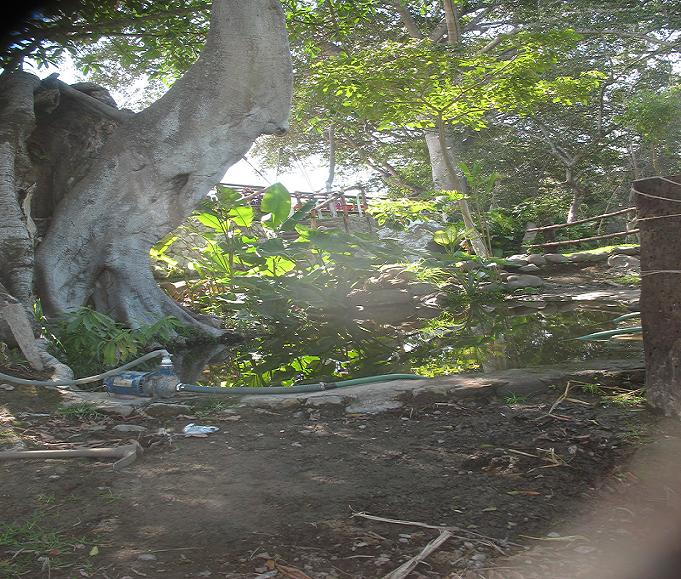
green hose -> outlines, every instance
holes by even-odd
[[[398,380],[417,380],[424,379],[424,376],[412,374],[386,374],[353,379],[329,383],[323,382],[286,387],[281,386],[256,388],[248,387],[236,387],[232,388],[226,387],[203,386],[191,384],[179,384],[177,388],[178,392],[185,392],[206,393],[226,395],[255,395],[278,394],[290,394],[319,392],[339,388],[371,383]]]
[[[638,312],[631,312],[633,313],[626,314],[618,317],[612,320],[612,322],[617,323],[630,319],[640,317],[642,313]]]
[[[630,334],[636,334],[642,332],[642,326],[635,327],[621,328],[607,331],[603,331],[581,336],[575,339],[587,341],[590,340],[598,340],[615,336],[619,335]]]

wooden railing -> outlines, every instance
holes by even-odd
[[[357,215],[361,217],[365,217],[370,231],[373,227],[371,217],[367,214],[368,204],[368,199],[362,187],[351,187],[331,192],[321,191],[314,192],[304,191],[293,191],[291,195],[294,201],[294,211],[310,201],[316,202],[310,211],[310,218],[311,226],[316,228],[320,219],[342,217],[345,230],[349,232],[349,215]],[[255,206],[259,205],[263,194],[267,187],[256,185],[246,185],[226,183],[219,184],[231,188],[242,195],[242,199]]]
[[[552,232],[556,230],[582,224],[610,218],[636,211],[635,207],[628,208],[583,219],[563,224],[557,224],[540,227],[528,228],[525,233],[539,233]],[[593,236],[584,238],[560,241],[551,241],[539,244],[530,244],[527,248],[551,248],[566,245],[570,245],[599,240],[620,237],[637,234],[639,231],[638,227],[633,229],[627,229],[623,231]]]

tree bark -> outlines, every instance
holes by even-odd
[[[681,239],[678,234],[681,228],[681,176],[664,178],[658,177],[638,180],[633,183],[639,215],[641,250],[641,296],[640,301],[646,369],[646,385],[648,402],[669,416],[681,417],[681,298],[679,288],[681,277]]]
[[[27,304],[32,295],[34,257],[33,244],[19,200],[21,191],[27,187],[26,179],[30,179],[30,163],[26,149],[26,141],[35,125],[34,103],[33,94],[40,81],[33,75],[19,71],[12,73],[0,75],[0,282],[13,297]]]
[[[446,134],[442,126],[436,131],[425,131],[425,137],[430,159],[433,182],[435,188],[440,190],[455,191],[465,195],[468,193],[468,185],[465,177],[455,165],[453,159],[459,157],[455,150],[456,145]],[[467,199],[463,198],[457,203],[462,216],[471,244],[476,255],[484,258],[489,257],[489,252],[473,218]]]
[[[37,251],[37,288],[47,314],[56,315],[89,303],[134,328],[170,314],[212,336],[221,332],[174,302],[155,283],[149,261],[150,246],[181,224],[230,166],[241,158],[260,134],[279,134],[286,130],[291,94],[291,65],[282,9],[278,0],[215,0],[212,7],[211,24],[206,45],[197,62],[161,99],[142,112],[121,121],[101,147],[85,175],[74,181],[58,202],[46,234]]]

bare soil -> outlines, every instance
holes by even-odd
[[[55,413],[58,396],[25,388],[0,392],[0,448],[8,448],[20,441],[28,448],[67,448],[79,445],[106,446],[125,443],[132,435],[113,431],[115,424],[144,425],[148,431],[137,436],[147,452],[125,471],[113,473],[110,463],[82,459],[0,462],[0,575],[4,577],[100,578],[271,577],[315,578],[382,577],[422,550],[440,532],[436,529],[365,519],[359,513],[450,528],[453,536],[414,570],[409,577],[559,578],[606,577],[592,570],[622,538],[644,549],[644,537],[672,537],[681,507],[678,456],[681,427],[634,405],[620,406],[574,387],[567,399],[548,412],[563,391],[552,390],[527,400],[421,400],[418,405],[379,415],[347,415],[332,409],[237,410],[214,405],[165,421],[136,416],[126,419],[104,415],[69,417]],[[183,438],[179,432],[189,421],[219,426],[220,431],[203,438]]]

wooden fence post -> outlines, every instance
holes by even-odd
[[[632,183],[638,209],[638,223],[641,246],[641,297],[640,301],[646,369],[646,382],[648,402],[668,415],[681,416],[681,176],[644,178]]]

